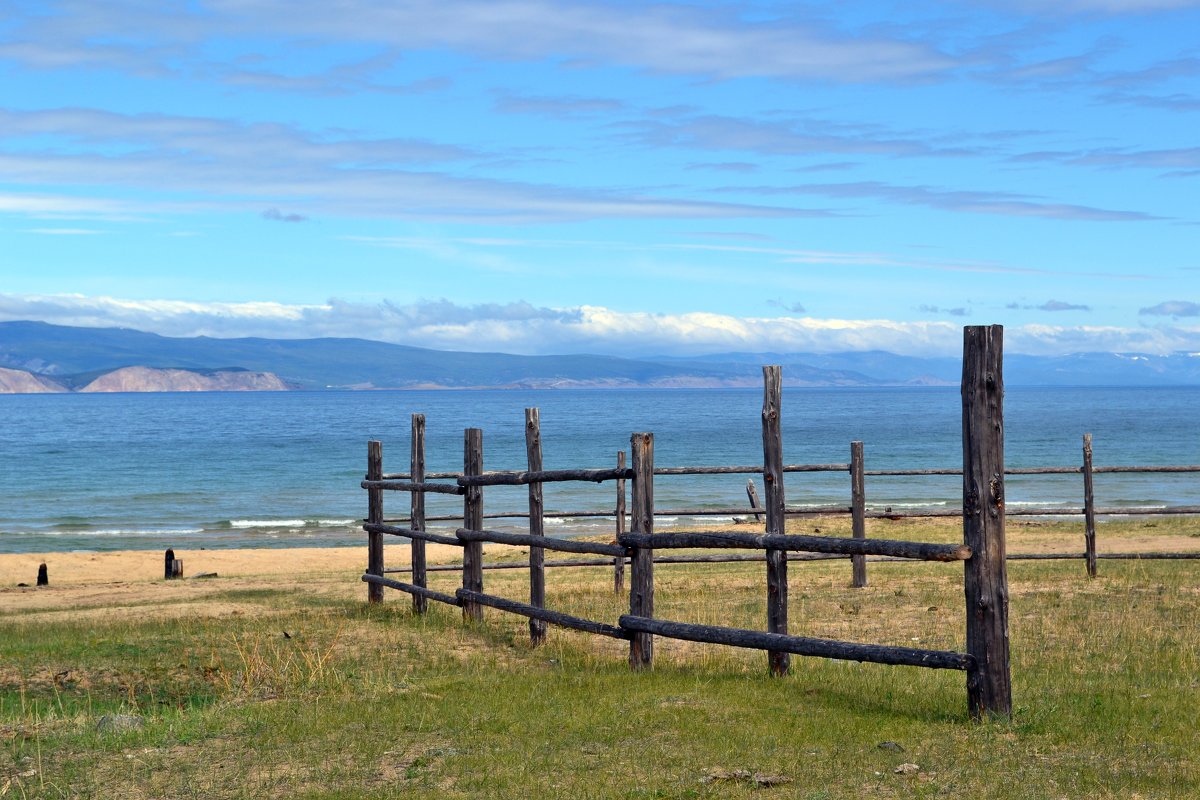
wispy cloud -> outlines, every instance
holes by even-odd
[[[295,213],[285,213],[276,208],[272,207],[265,210],[261,213],[262,218],[271,221],[275,221],[289,223],[298,223],[308,221],[308,216]]]
[[[291,213],[307,217],[311,213],[448,221],[528,222],[612,218],[687,218],[781,216],[816,213],[777,207],[660,197],[651,192],[594,190],[467,177],[429,169],[432,164],[467,161],[479,155],[464,148],[415,139],[359,137],[343,132],[318,133],[283,124],[247,124],[221,119],[154,114],[132,115],[88,109],[72,108],[40,111],[0,110],[0,169],[9,184],[36,187],[34,196],[0,195],[0,211],[68,211],[96,204],[70,200],[60,187],[85,186],[135,188],[154,200],[143,200],[141,211],[165,209],[181,212],[196,207],[246,209],[287,205],[299,208]],[[54,143],[36,151],[7,144],[27,136],[45,136],[49,130]],[[171,175],[170,192],[163,196],[163,175]],[[44,197],[48,189],[60,191],[53,200]]]
[[[508,114],[524,114],[548,117],[555,119],[565,119],[610,114],[625,110],[626,106],[623,101],[610,98],[571,96],[536,96],[513,93],[501,93],[494,104],[497,112]]]
[[[948,322],[827,319],[791,315],[805,312],[789,310],[789,316],[739,317],[708,312],[669,314],[616,310],[598,306],[540,307],[522,301],[464,306],[447,300],[367,304],[332,299],[317,305],[287,305],[276,303],[201,303],[164,300],[134,300],[76,295],[0,295],[0,320],[35,319],[66,325],[133,327],[166,335],[259,336],[290,338],[349,336],[445,349],[478,350],[483,342],[487,349],[530,354],[598,352],[620,355],[695,354],[732,351],[809,352],[884,350],[914,355],[953,355],[961,349],[961,325]],[[1200,350],[1200,327],[1011,326],[1005,334],[1011,352],[1046,354],[1091,351],[1167,353],[1183,349]]]
[[[1182,317],[1189,317],[1200,316],[1200,303],[1178,300],[1161,302],[1151,307],[1140,308],[1139,314],[1146,315]]]
[[[954,64],[950,57],[921,42],[865,30],[849,35],[814,17],[810,23],[789,19],[764,20],[738,14],[733,8],[704,8],[678,3],[639,5],[543,0],[470,0],[452,3],[424,0],[380,4],[366,0],[348,0],[334,4],[312,0],[212,0],[201,7],[131,3],[90,4],[77,0],[47,0],[45,12],[19,21],[7,39],[0,40],[0,57],[40,70],[68,67],[118,69],[137,74],[160,74],[181,70],[198,76],[212,73],[203,44],[220,40],[246,47],[246,41],[270,31],[276,39],[336,40],[385,49],[378,64],[351,61],[330,69],[326,80],[335,87],[348,81],[377,86],[376,72],[387,67],[387,51],[454,50],[501,59],[538,61],[569,58],[575,65],[615,65],[661,73],[700,75],[721,79],[760,76],[797,80],[905,82],[938,75]],[[216,74],[229,82],[282,78],[245,70]]]
[[[1114,222],[1137,222],[1163,219],[1140,211],[1117,210],[1081,205],[1051,202],[1037,197],[1006,192],[949,190],[925,186],[903,186],[871,181],[834,184],[805,184],[789,186],[723,187],[728,192],[752,192],[765,195],[814,195],[832,198],[880,200],[893,203],[922,206],[946,211],[1021,217],[1036,217],[1059,220]]]
[[[26,231],[28,233],[41,235],[62,236],[81,236],[100,235],[102,231],[92,229],[72,228],[33,228]]]

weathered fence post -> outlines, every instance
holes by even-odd
[[[49,586],[48,577],[48,568],[46,563],[41,563],[39,566],[36,581],[36,586]]]
[[[383,543],[382,533],[371,531],[368,535],[368,557],[367,574],[382,576],[384,568]],[[382,461],[382,445],[380,441],[373,440],[368,442],[367,481],[381,481],[383,472]],[[368,489],[368,522],[374,524],[383,524],[383,490],[376,488]],[[384,597],[383,586],[369,582],[368,587],[368,603],[381,603]]]
[[[481,541],[467,541],[463,549],[463,588],[469,591],[483,592],[482,552],[483,546]],[[481,429],[469,428],[464,431],[464,476],[475,476],[483,473],[483,433]],[[480,485],[467,486],[464,496],[464,506],[463,527],[469,530],[481,530],[483,526],[483,489]],[[482,606],[475,602],[463,601],[463,620],[482,620]]]
[[[411,417],[410,480],[415,484],[422,484],[425,480],[425,416],[415,412]],[[413,585],[427,589],[426,553],[424,540],[413,538],[411,542],[411,572]],[[425,531],[425,493],[420,491],[412,491],[410,497],[410,527],[414,530]],[[421,614],[427,611],[427,598],[420,594],[412,594],[413,612]]]
[[[1097,573],[1095,514],[1093,483],[1093,464],[1092,433],[1084,433],[1083,438],[1083,467],[1085,530],[1086,569],[1089,578],[1095,578]]]
[[[525,408],[525,437],[527,453],[528,470],[532,472],[544,470],[540,434],[540,412],[538,408]],[[530,604],[537,608],[545,608],[544,548],[530,546],[529,551],[530,579]],[[529,532],[531,536],[544,536],[544,510],[543,485],[539,482],[528,483]],[[547,627],[545,621],[529,618],[530,639],[535,646],[545,640]]]
[[[763,366],[764,394],[762,413],[762,429],[764,464],[763,476],[766,496],[766,531],[768,535],[785,533],[785,500],[782,468],[783,464],[781,424],[781,366]],[[766,552],[767,574],[767,632],[784,634],[788,633],[788,588],[787,551],[769,548]],[[779,676],[787,674],[790,667],[790,653],[769,650],[769,665],[771,674]]]
[[[746,490],[751,510],[761,509],[762,505],[752,478],[747,480]],[[756,511],[753,515],[755,521],[762,521],[762,515]]]
[[[173,549],[167,549],[164,554],[164,578],[167,580],[178,578],[182,576],[182,560],[176,559]]]
[[[624,477],[616,479],[615,535],[617,540],[625,531],[626,497],[626,482]],[[625,557],[620,556],[614,558],[614,592],[620,595],[624,590]],[[624,450],[617,452],[617,468],[622,471],[626,469],[626,455]]]
[[[852,441],[850,466],[852,505],[852,536],[856,539],[866,539],[865,512],[864,450],[862,441]],[[861,589],[867,585],[866,557],[862,555],[856,555],[851,557],[852,563],[852,587]]]
[[[967,652],[973,660],[967,671],[968,710],[974,720],[990,716],[1011,717],[1011,682],[1009,652],[1005,530],[1003,394],[1003,326],[965,326],[962,383],[963,469],[963,512],[964,542],[972,551],[972,556],[964,562]]]
[[[634,433],[631,437],[631,461],[634,474],[631,493],[632,507],[630,512],[632,533],[652,534],[654,525],[653,503],[654,442],[652,433]],[[654,588],[653,583],[653,548],[636,546],[633,550],[631,561],[630,612],[631,616],[653,617]],[[647,633],[634,633],[631,638],[629,662],[633,669],[649,668],[652,664],[653,644],[652,635]]]

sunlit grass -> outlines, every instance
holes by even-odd
[[[71,609],[32,625],[10,615],[0,622],[0,797],[759,797],[843,798],[862,797],[1200,797],[1200,631],[1200,563],[1102,561],[1100,578],[1088,581],[1078,561],[1009,563],[1015,716],[1011,723],[973,724],[967,719],[963,673],[795,658],[792,676],[770,679],[764,653],[658,639],[652,672],[629,671],[625,643],[552,628],[545,646],[529,645],[527,620],[487,609],[483,624],[463,624],[459,610],[435,604],[425,618],[412,615],[407,597],[390,591],[383,606],[367,607],[362,583],[321,577],[319,585],[271,580],[258,589],[235,588],[212,598],[246,612],[176,619],[151,609],[133,619],[72,618]],[[961,564],[871,564],[868,589],[849,588],[849,563],[842,561],[791,565],[791,631],[807,635],[958,650],[964,646]],[[664,565],[656,569],[656,616],[683,621],[764,628],[766,571],[762,564]],[[612,623],[627,607],[607,569],[548,570],[547,603],[558,610]],[[485,589],[515,599],[527,598],[528,580],[521,571],[485,572]],[[96,728],[103,714],[142,716],[144,728],[107,733]],[[452,591],[460,576],[435,572],[434,585]],[[946,537],[945,526],[913,530],[932,540]],[[756,786],[755,775],[786,778],[773,788]],[[1038,528],[1029,532],[1050,538],[1075,534]],[[909,775],[894,771],[907,762],[920,768]]]

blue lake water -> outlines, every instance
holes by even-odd
[[[427,414],[427,469],[437,471],[461,470],[463,427],[484,428],[485,469],[524,469],[524,407],[541,408],[545,468],[610,467],[634,430],[655,432],[657,466],[761,464],[760,390],[556,390],[552,391],[459,391],[36,395],[0,395],[0,552],[198,547],[275,547],[354,544],[365,541],[358,522],[367,510],[363,478],[368,438],[383,440],[386,472],[408,471],[410,413]],[[1195,424],[1200,388],[1008,388],[1006,399],[1006,463],[1010,467],[1079,465],[1082,433],[1093,432],[1096,465],[1200,464],[1200,433]],[[785,389],[782,415],[786,463],[845,463],[852,439],[865,441],[866,468],[961,468],[961,407],[957,388],[853,389]],[[1117,475],[1096,475],[1097,504],[1131,506],[1200,504],[1200,475]],[[656,505],[661,508],[745,507],[745,475],[659,478],[655,482]],[[948,477],[867,478],[867,500],[873,506],[959,506],[962,480]],[[1010,505],[1081,505],[1080,475],[1010,477],[1007,489]],[[785,480],[788,505],[848,504],[848,474],[798,473]],[[547,510],[612,509],[613,485],[547,486]],[[524,487],[487,489],[487,512],[524,510]],[[551,532],[611,531],[611,521],[581,518],[554,522]],[[428,514],[461,512],[460,498],[429,496]],[[388,517],[407,511],[407,494],[386,495]],[[520,529],[522,520],[488,525]]]

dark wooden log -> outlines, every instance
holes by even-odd
[[[861,540],[866,538],[864,459],[864,447],[862,441],[851,441],[851,484],[852,534],[853,538]],[[854,555],[852,559],[852,587],[863,588],[867,586],[867,573],[865,555]]]
[[[48,568],[46,563],[41,563],[39,566],[36,579],[36,586],[48,586]]]
[[[425,442],[426,422],[424,414],[414,413],[411,417],[410,471],[412,482],[419,485],[425,483]],[[410,554],[413,582],[417,587],[427,587],[425,539],[410,538]],[[425,514],[425,492],[410,492],[410,526],[413,530],[424,531],[426,527]],[[420,593],[412,593],[413,612],[421,615],[427,611],[427,597]]]
[[[464,547],[462,588],[474,592],[483,592],[482,553],[482,541],[467,541]],[[483,434],[481,429],[471,428],[464,431],[464,477],[469,478],[483,473]],[[483,486],[473,485],[465,488],[463,523],[467,530],[482,530],[484,517],[483,502]],[[463,602],[463,620],[482,621],[482,606],[476,603]]]
[[[456,537],[464,543],[483,542],[531,547],[538,546],[545,549],[560,552],[582,553],[617,557],[626,555],[626,550],[624,546],[574,539],[567,539],[491,530],[469,530],[464,528],[456,530]]]
[[[170,580],[176,577],[173,566],[175,559],[175,555],[173,549],[167,549],[164,554],[164,580]]]
[[[782,465],[781,402],[781,366],[763,366],[764,391],[762,413],[762,433],[764,464],[763,475],[766,498],[766,532],[768,536],[781,536],[785,534],[785,498]],[[786,635],[788,630],[788,583],[787,554],[785,550],[772,548],[766,551],[767,575],[767,629],[772,634]],[[768,655],[770,674],[781,676],[787,674],[790,668],[790,657],[787,650],[771,650]]]
[[[881,555],[932,561],[963,561],[970,558],[972,551],[964,545],[943,544],[871,538],[861,539],[793,534],[759,534],[724,532],[690,532],[656,534],[652,537],[633,533],[622,536],[618,542],[625,547],[651,547],[659,549],[706,548],[737,549],[754,549],[832,553],[847,555]]]
[[[972,718],[1011,717],[1011,687],[1008,621],[1009,594],[1006,575],[1003,400],[1003,327],[997,326],[965,326],[962,385],[963,469],[963,508],[964,542],[973,554],[965,563],[966,635],[968,652],[973,660],[967,674],[968,705]]]
[[[661,467],[655,469],[655,475],[711,475],[734,474],[761,474],[763,470],[763,465],[747,465],[743,466],[701,466]],[[779,468],[785,473],[806,472],[846,472],[849,468],[849,464],[830,463],[832,464],[799,464],[783,465]]]
[[[1097,473],[1195,473],[1200,472],[1200,465],[1178,465],[1174,466],[1121,466],[1095,467],[1093,471]]]
[[[631,525],[632,533],[648,537],[653,536],[654,518],[653,484],[654,468],[654,439],[652,433],[634,433],[631,437],[632,494]],[[635,616],[649,618],[653,617],[654,597],[653,574],[653,550],[645,546],[634,548],[631,557],[630,613]],[[652,666],[653,654],[653,637],[646,632],[630,637],[629,665],[634,669],[644,669]]]
[[[458,485],[466,487],[475,486],[510,486],[552,482],[571,482],[576,481],[597,483],[629,477],[628,472],[620,472],[614,468],[599,469],[530,470],[523,472],[502,472],[498,471],[483,473],[479,475],[465,475],[457,479]]]
[[[1084,433],[1083,438],[1083,462],[1082,466],[1084,491],[1085,538],[1086,570],[1089,578],[1095,578],[1097,574],[1095,513],[1093,483],[1093,470],[1092,433]]]
[[[363,528],[369,532],[377,533],[402,537],[409,539],[461,547],[465,544],[456,536],[449,536],[411,528],[399,527],[385,524],[377,525],[368,522]]]
[[[381,490],[434,493],[457,495],[464,495],[466,491],[464,487],[453,484],[440,484],[424,482],[423,483],[381,480],[365,480],[360,483],[362,488],[369,490]]]
[[[627,639],[630,635],[620,628],[610,625],[578,617],[483,593],[459,589],[455,592],[465,605],[471,603],[495,608],[528,617],[531,619],[554,624],[559,626],[620,639]]]
[[[615,536],[619,538],[625,532],[626,498],[626,479],[620,477],[616,483]],[[625,556],[613,558],[614,580],[614,593],[619,594],[624,593],[625,563]],[[620,472],[626,469],[626,455],[624,450],[617,452],[617,468]]]
[[[752,479],[747,479],[746,490],[748,498],[753,515],[755,521],[762,521],[763,517],[760,511],[763,507],[754,483]]]
[[[363,574],[362,580],[372,586],[393,588],[426,599],[431,599],[451,605],[458,606],[463,605],[457,597],[423,587],[390,579],[385,577],[368,574]]]
[[[543,459],[540,435],[540,410],[536,408],[525,408],[525,433],[527,456],[528,474],[543,473]],[[545,608],[544,548],[535,544],[529,545],[530,591],[530,605],[540,609]],[[544,510],[543,485],[539,482],[529,482],[528,487],[529,533],[532,540],[540,540],[545,538],[543,514]],[[546,639],[546,621],[532,615],[529,619],[529,629],[532,643],[537,646]]]
[[[366,573],[377,576],[382,576],[384,567],[384,555],[382,534],[376,530],[368,530],[368,562]],[[378,482],[382,475],[382,442],[373,440],[368,442],[367,480],[364,485],[368,482]],[[377,525],[383,522],[383,491],[378,488],[368,488],[368,525]],[[383,601],[384,594],[380,585],[368,582],[368,603],[379,603]]]
[[[968,654],[903,647],[864,644],[723,627],[682,623],[624,615],[619,618],[620,627],[636,634],[650,633],[676,639],[710,643],[843,660],[943,669],[968,670],[973,659]]]

